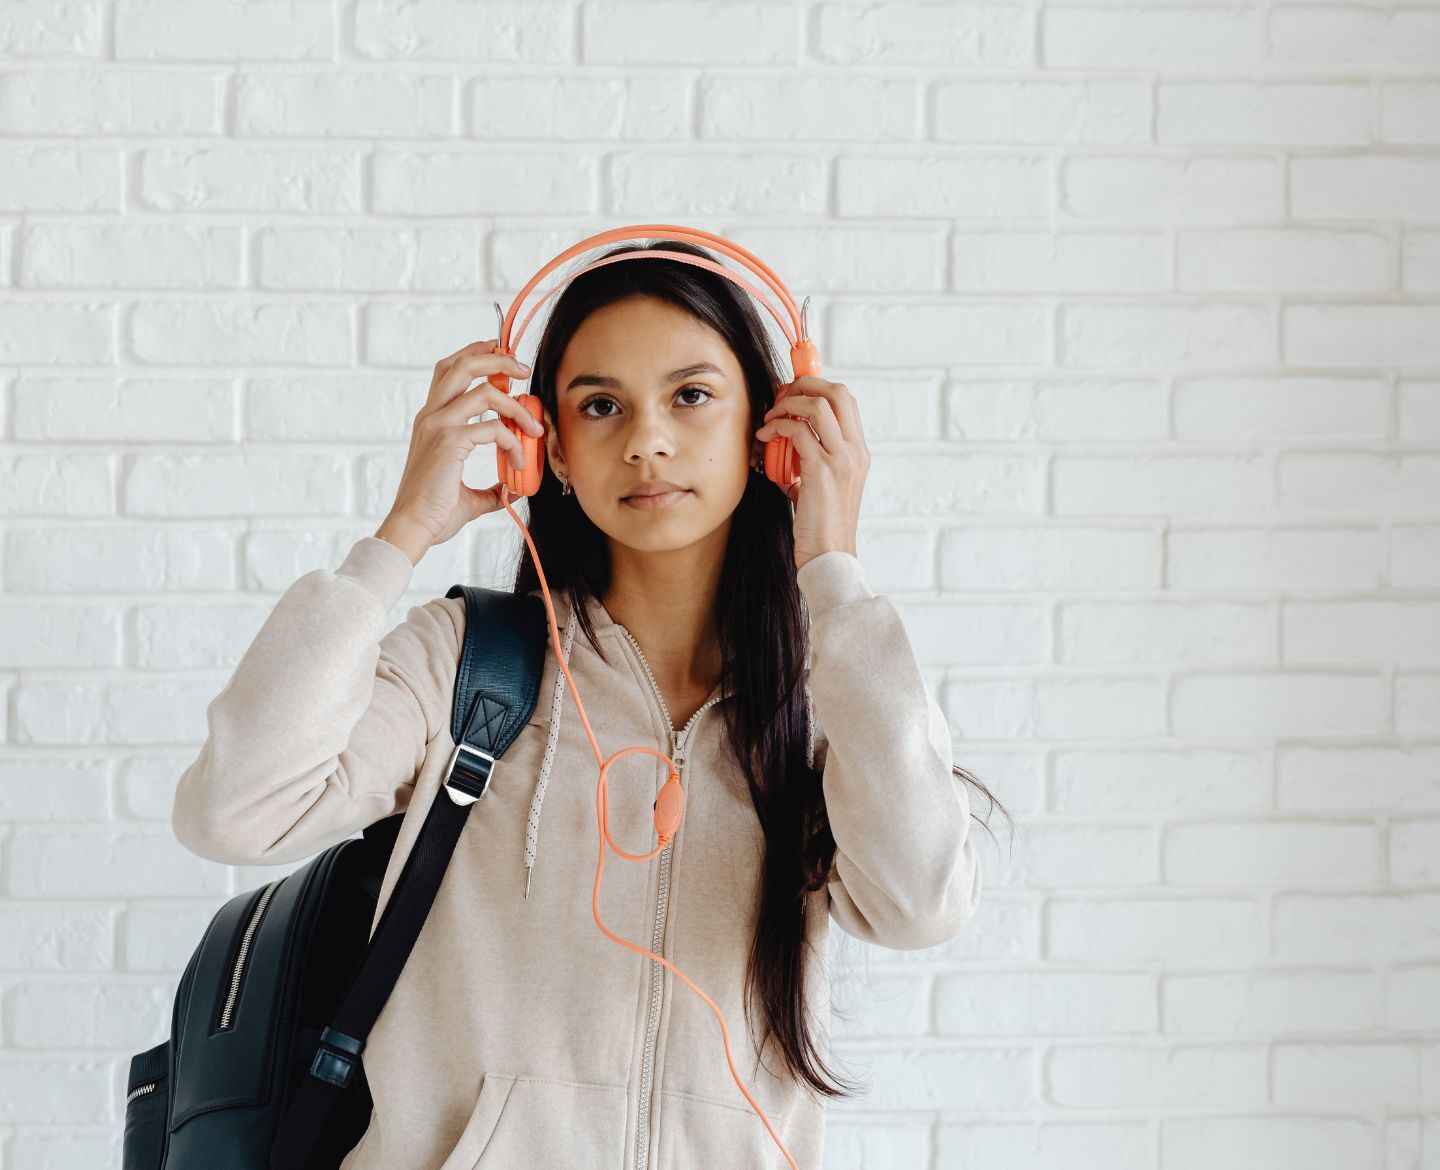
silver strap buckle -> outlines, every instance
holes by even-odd
[[[483,750],[474,748],[462,742],[457,744],[447,766],[444,787],[452,802],[461,806],[469,805],[484,796],[487,791],[497,763],[496,758]],[[456,763],[462,751],[486,761],[488,766],[484,768],[485,775],[478,794],[460,790],[450,783],[454,773]]]

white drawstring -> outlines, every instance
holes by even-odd
[[[550,770],[554,761],[566,691],[565,674],[557,663],[548,737],[542,766],[529,813],[524,860],[526,871],[526,883],[524,896],[528,899],[533,868],[536,859],[540,817]],[[571,652],[577,621],[576,614],[573,608],[566,624],[564,639],[564,662],[567,668],[570,664]]]

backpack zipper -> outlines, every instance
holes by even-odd
[[[226,1030],[231,1027],[233,1012],[243,974],[255,932],[273,894],[283,878],[274,881],[264,888],[250,917],[231,971],[228,993],[219,1017],[218,1030]]]
[[[159,1081],[153,1081],[139,1085],[128,1093],[125,1102],[126,1106],[138,1097],[154,1091],[158,1085]]]
[[[663,982],[664,966],[650,958],[650,997],[642,1057],[640,1103],[637,1121],[634,1170],[645,1170],[648,1159],[649,1121],[651,1111],[655,1049],[658,1039],[658,1019]],[[709,700],[694,713],[677,735],[659,687],[638,642],[628,630],[616,623],[635,649],[661,709],[670,745],[669,753],[683,785],[686,739],[699,716],[723,697],[718,695]],[[661,952],[668,909],[668,894],[672,841],[660,854],[660,884],[650,950],[657,955]]]

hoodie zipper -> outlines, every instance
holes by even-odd
[[[650,971],[650,997],[642,1059],[640,1101],[636,1132],[635,1155],[632,1164],[633,1170],[646,1170],[648,1159],[649,1122],[651,1112],[655,1050],[658,1038],[658,1019],[663,983],[663,966],[652,959],[648,963]],[[636,651],[661,709],[670,744],[669,753],[683,786],[686,740],[698,717],[723,697],[718,695],[709,700],[694,713],[677,735],[669,712],[655,678],[638,642],[630,632],[617,623]],[[660,854],[660,883],[650,951],[660,954],[668,911],[668,894],[672,841]]]

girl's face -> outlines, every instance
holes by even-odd
[[[638,551],[661,551],[681,548],[718,532],[722,539],[764,444],[755,439],[750,401],[738,362],[723,337],[688,313],[658,298],[637,295],[592,313],[572,337],[559,364],[556,381],[557,417],[546,411],[546,456],[552,468],[569,479],[577,503],[608,537]],[[665,507],[646,510],[626,502],[625,497],[646,480],[667,480],[688,489]]]

